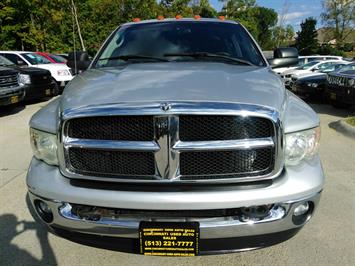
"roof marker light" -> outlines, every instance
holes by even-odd
[[[225,16],[219,16],[218,18],[221,20],[225,20]]]
[[[176,19],[179,20],[177,19],[182,19],[183,18],[181,14],[180,16],[179,14],[175,16]]]
[[[157,20],[164,20],[165,19],[164,16],[160,15],[157,17]]]
[[[131,21],[136,22],[140,22],[142,20],[139,18],[135,18]]]
[[[199,15],[195,15],[194,18],[196,20],[200,20],[201,18],[201,16]]]

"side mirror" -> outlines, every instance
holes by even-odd
[[[294,66],[298,64],[298,51],[296,48],[290,47],[286,47],[284,48],[278,48],[274,50],[274,58],[268,60],[269,63],[272,68],[276,68]]]
[[[77,52],[70,52],[68,55],[67,66],[73,69],[75,73],[78,73],[79,71],[83,71],[87,69],[90,65],[91,61],[87,52],[79,51],[75,51]]]
[[[28,65],[22,60],[17,60],[17,65],[22,66]]]

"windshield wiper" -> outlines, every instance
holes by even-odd
[[[168,53],[163,55],[166,57],[178,57],[180,56],[198,58],[214,58],[221,59],[242,64],[253,66],[255,66],[254,64],[246,60],[235,58],[222,53],[217,53],[199,52],[196,52],[192,53]]]
[[[98,59],[98,61],[105,60],[120,60],[127,61],[133,59],[141,59],[152,60],[156,61],[169,62],[169,60],[162,58],[150,56],[140,55],[121,55],[119,56],[103,58]]]

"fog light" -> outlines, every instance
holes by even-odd
[[[311,218],[314,208],[314,203],[310,201],[308,201],[302,203],[295,208],[293,212],[292,220],[295,225],[301,225],[305,223]]]
[[[309,208],[309,203],[307,202],[305,202],[301,204],[295,208],[294,212],[294,216],[299,216],[304,214],[308,212]]]
[[[41,219],[47,223],[51,223],[53,220],[53,214],[51,209],[48,205],[48,204],[41,200],[35,200],[34,203],[36,210],[38,214],[41,218]]]

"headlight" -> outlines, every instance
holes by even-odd
[[[18,79],[18,81],[20,85],[31,84],[31,80],[30,75],[26,74],[19,74]]]
[[[311,129],[287,134],[286,134],[285,157],[285,163],[288,165],[295,165],[304,159],[311,159],[317,154],[320,137],[320,127]]]
[[[30,129],[30,140],[34,155],[37,159],[42,160],[48,164],[53,165],[58,165],[57,152],[56,135],[48,133],[31,128]]]
[[[316,83],[307,83],[307,86],[315,88],[319,87],[318,86],[318,84]]]
[[[58,76],[65,76],[70,75],[70,72],[67,70],[58,70],[57,72]]]
[[[355,86],[355,79],[349,79],[348,81],[348,85],[351,87],[355,87],[354,84]]]

